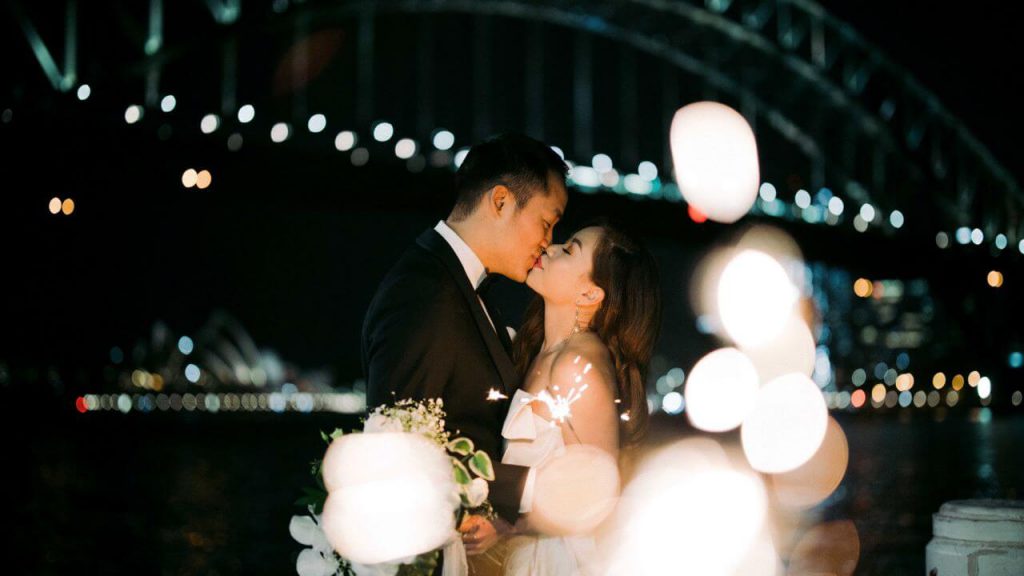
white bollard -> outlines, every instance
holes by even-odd
[[[926,575],[932,576],[1024,576],[1024,502],[1005,500],[961,500],[944,503],[937,514],[933,515],[933,537],[926,548]]]

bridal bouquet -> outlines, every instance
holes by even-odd
[[[456,528],[467,514],[495,517],[488,499],[488,481],[494,479],[492,463],[487,453],[475,449],[471,439],[460,437],[452,439],[445,429],[445,413],[440,398],[421,401],[403,400],[374,409],[363,422],[363,431],[346,434],[339,429],[330,434],[320,433],[329,448],[323,459],[311,464],[316,484],[297,503],[307,512],[292,517],[289,528],[292,537],[306,547],[299,555],[296,568],[299,576],[431,576],[444,549],[446,572],[465,572],[455,566],[466,562]]]

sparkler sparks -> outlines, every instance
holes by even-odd
[[[490,401],[498,401],[509,398],[505,394],[493,388],[491,388],[488,393],[487,400]]]
[[[590,386],[586,384],[578,389],[574,387],[570,389],[567,396],[557,395],[553,395],[546,390],[537,395],[537,399],[544,403],[548,408],[552,417],[552,422],[564,423],[572,417],[571,405],[580,399],[582,395],[587,389]]]

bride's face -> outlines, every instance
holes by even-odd
[[[583,295],[593,287],[591,276],[593,265],[593,256],[601,237],[602,231],[596,227],[589,227],[578,231],[563,244],[553,244],[542,254],[528,274],[526,284],[550,303],[575,305],[584,302]]]

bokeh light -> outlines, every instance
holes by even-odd
[[[939,232],[936,236],[936,244],[938,248],[943,249],[948,248],[950,242],[948,234],[944,232]]]
[[[171,95],[167,95],[162,98],[160,106],[162,111],[166,113],[170,113],[175,109],[176,105],[176,100],[175,96]]]
[[[62,202],[60,198],[54,197],[49,201],[48,208],[51,214],[55,215],[60,213],[62,209]]]
[[[835,216],[840,216],[843,212],[845,207],[842,199],[837,196],[833,196],[828,202],[828,208],[829,212]]]
[[[138,105],[130,105],[126,110],[124,116],[126,123],[130,124],[134,124],[138,122],[143,116],[143,108]]]
[[[884,402],[886,394],[886,389],[884,384],[878,383],[872,387],[871,397],[873,404],[878,405]]]
[[[834,492],[841,482],[845,474],[849,458],[849,450],[846,436],[838,422],[833,417],[828,417],[826,431],[820,447],[806,463],[790,471],[770,476],[770,486],[780,504],[787,507],[800,509],[814,506],[821,502]]]
[[[238,121],[243,124],[249,123],[254,119],[255,115],[255,110],[253,106],[249,104],[247,104],[240,107],[237,114]]]
[[[201,375],[201,371],[199,367],[194,364],[188,364],[185,369],[185,375],[187,380],[192,383],[198,383],[200,379]]]
[[[76,94],[78,99],[81,101],[85,101],[90,97],[91,93],[91,87],[87,84],[82,84],[77,90]]]
[[[1013,393],[1011,400],[1013,406],[1016,407],[1021,405],[1022,401],[1024,401],[1024,393],[1018,390]]]
[[[646,181],[653,181],[657,179],[659,173],[656,165],[649,161],[643,161],[639,163],[637,174]]]
[[[312,133],[321,133],[326,127],[326,118],[324,114],[317,113],[310,117],[307,123],[307,129]]]
[[[932,381],[933,387],[937,390],[941,390],[946,384],[946,377],[944,373],[938,371],[933,377]]]
[[[865,278],[858,278],[854,284],[854,292],[858,297],[867,298],[871,296],[873,292],[873,283]]]
[[[860,217],[866,222],[869,223],[873,221],[875,217],[876,213],[874,207],[870,204],[865,203],[861,207],[859,213]]]
[[[403,159],[408,159],[415,155],[417,148],[415,141],[408,138],[403,138],[396,143],[395,148],[395,153],[398,158]]]
[[[866,400],[866,394],[863,389],[859,389],[854,391],[851,395],[851,405],[855,408],[861,408],[865,404]]]
[[[640,576],[661,576],[668,574],[724,575],[733,573],[759,543],[766,516],[767,499],[763,485],[757,476],[734,464],[717,443],[704,437],[681,441],[659,451],[642,463],[636,477],[625,489],[609,541],[613,543],[606,574],[625,574]],[[771,574],[775,572],[744,572],[749,575]]]
[[[775,201],[777,197],[777,189],[771,182],[763,182],[759,189],[759,197],[765,202],[769,203]]]
[[[181,336],[178,341],[178,349],[183,355],[187,355],[191,354],[194,350],[194,342],[190,337],[186,336]]]
[[[894,210],[890,215],[890,223],[894,228],[899,229],[904,225],[905,219],[903,215],[899,210]]]
[[[454,513],[459,503],[450,460],[443,449],[421,435],[409,433],[382,433],[347,434],[333,441],[327,450],[322,463],[324,483],[329,493],[322,513],[322,527],[332,547],[345,558],[361,564],[392,562],[438,548],[450,538],[454,530]]]
[[[275,143],[281,143],[288,139],[292,130],[289,125],[285,123],[275,123],[271,130],[271,140]]]
[[[201,131],[205,134],[211,134],[219,128],[220,124],[220,118],[214,114],[207,114],[202,119],[200,123]]]
[[[1009,354],[1008,363],[1011,368],[1021,368],[1024,364],[1024,354],[1020,351],[1014,351]]]
[[[339,151],[345,152],[351,150],[357,142],[356,134],[350,131],[340,131],[335,138],[335,148]]]
[[[987,399],[991,397],[991,380],[987,377],[983,377],[978,380],[977,390],[979,398],[983,399]]]
[[[745,354],[734,348],[725,348],[711,352],[698,361],[691,371],[684,390],[684,395],[688,418],[692,425],[705,431],[722,432],[739,426],[753,409],[757,397],[758,379],[755,367]]]
[[[760,382],[766,382],[783,375],[795,373],[810,376],[814,375],[818,356],[811,331],[801,318],[793,314],[781,332],[774,337],[757,346],[744,346],[740,349],[747,355],[756,368]],[[823,373],[818,377],[825,378],[831,377],[828,357],[823,355]]]
[[[1004,278],[1002,273],[995,270],[993,270],[988,273],[987,278],[987,282],[989,286],[996,288],[1001,287],[1003,284]]]
[[[771,381],[763,385],[758,393],[754,409],[743,422],[741,429],[741,438],[744,452],[752,467],[760,472],[777,473],[789,471],[808,461],[821,445],[827,426],[827,408],[824,398],[817,386],[809,377],[799,374],[790,374]]]
[[[972,387],[976,387],[981,379],[981,374],[977,371],[971,371],[967,377],[967,383]]]
[[[742,346],[758,346],[778,336],[785,327],[792,314],[793,306],[799,294],[780,263],[766,253],[754,250],[743,250],[734,256],[724,268],[717,287],[719,313],[724,327],[731,338]]]
[[[68,198],[63,201],[61,208],[62,213],[65,215],[70,215],[74,212],[76,207],[75,203],[72,199]]]
[[[710,219],[725,223],[734,222],[746,214],[753,204],[758,194],[760,181],[756,139],[746,119],[732,108],[716,102],[698,102],[683,107],[675,113],[670,130],[670,143],[677,182],[685,200]]]
[[[393,125],[387,122],[377,122],[373,128],[373,138],[379,142],[385,142],[391,139],[394,134],[394,129]]]
[[[197,171],[191,168],[184,170],[181,179],[181,181],[184,187],[191,188],[195,186],[197,181]]]
[[[600,153],[593,156],[591,166],[600,173],[608,172],[613,169],[613,164],[612,160],[607,154]]]
[[[209,171],[205,169],[197,173],[196,182],[196,187],[200,189],[206,189],[211,185],[212,181],[212,176]]]
[[[954,391],[959,391],[964,387],[965,381],[964,377],[960,374],[956,374],[952,379],[951,385]]]

